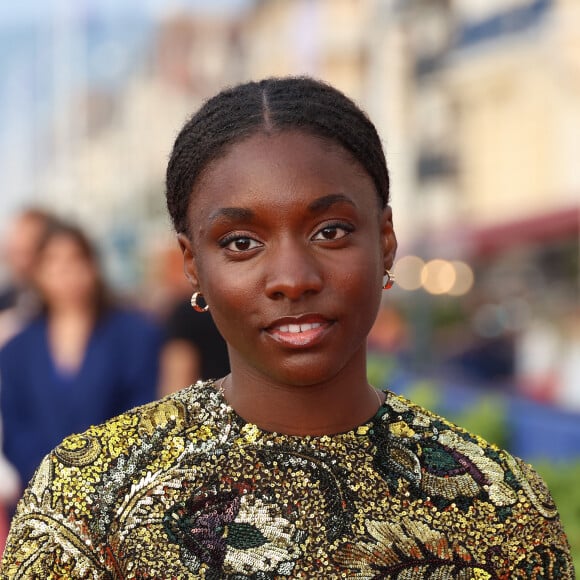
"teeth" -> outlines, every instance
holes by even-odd
[[[322,323],[316,323],[295,324],[283,325],[279,327],[279,331],[285,333],[283,332],[296,333],[305,332],[322,326]]]

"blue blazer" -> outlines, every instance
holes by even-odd
[[[159,358],[162,341],[161,331],[152,320],[137,311],[114,309],[104,315],[93,330],[81,367],[75,374],[66,374],[56,367],[49,348],[47,320],[42,316],[31,323],[0,350],[0,399],[4,436],[3,446],[6,457],[17,469],[24,483],[30,479],[42,458],[64,438],[70,434],[83,431],[92,424],[98,424],[135,406],[151,401],[155,398],[159,373]]]

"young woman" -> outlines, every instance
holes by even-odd
[[[388,200],[389,182],[385,158],[374,126],[350,100],[329,86],[304,77],[251,82],[223,92],[208,101],[183,128],[176,141],[167,171],[167,200],[193,291],[192,304],[196,310],[209,310],[228,345],[232,373],[216,381],[200,383],[64,441],[41,463],[15,518],[2,568],[3,577],[272,579],[287,578],[461,578],[574,578],[569,549],[550,495],[537,475],[521,461],[393,393],[374,391],[366,379],[366,337],[375,319],[383,287],[388,287],[396,246]]]
[[[1,408],[4,426],[4,452],[9,461],[16,467],[23,483],[28,482],[42,458],[66,436],[87,429],[133,407],[155,400],[162,331],[141,313],[112,305],[99,267],[95,250],[83,231],[76,226],[56,221],[47,227],[33,262],[32,281],[37,290],[43,312],[0,350]]]

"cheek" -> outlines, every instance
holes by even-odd
[[[353,248],[345,253],[340,259],[329,262],[329,268],[332,268],[333,275],[338,278],[342,278],[344,284],[348,284],[350,292],[357,292],[363,295],[370,295],[377,294],[380,298],[380,291],[384,267],[378,241],[374,242],[374,238],[367,243]]]
[[[348,271],[344,271],[339,280],[337,275],[337,291],[346,304],[346,308],[351,309],[358,313],[356,319],[357,325],[370,328],[374,322],[379,308],[382,294],[382,270],[377,270],[376,266],[367,262],[361,261],[353,263],[353,267],[349,268]]]
[[[66,275],[66,270],[62,268],[59,262],[55,261],[46,261],[37,267],[35,278],[37,284],[41,290],[50,291],[54,288],[58,288],[61,287],[63,275]]]
[[[96,289],[96,278],[92,271],[85,271],[80,273],[76,280],[75,289],[76,294],[79,295],[88,297],[93,295]]]
[[[199,271],[202,291],[209,305],[214,319],[220,331],[227,337],[232,331],[239,333],[243,331],[249,314],[259,309],[260,295],[261,291],[259,281],[255,271],[251,269],[246,271],[242,268],[230,270],[214,268],[210,276],[206,275],[202,267]]]

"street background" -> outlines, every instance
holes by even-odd
[[[375,385],[403,392],[534,463],[552,488],[580,566],[580,270],[580,4],[575,0],[240,0],[167,2],[160,0],[22,0],[0,5],[0,237],[17,211],[28,205],[44,207],[81,223],[100,245],[109,281],[119,291],[154,311],[170,296],[175,284],[168,265],[176,248],[164,207],[164,171],[175,134],[188,116],[207,98],[226,85],[270,75],[309,74],[328,81],[353,98],[369,113],[383,140],[391,173],[393,211],[400,248],[394,270],[398,284],[388,293],[369,342],[369,375]]]

